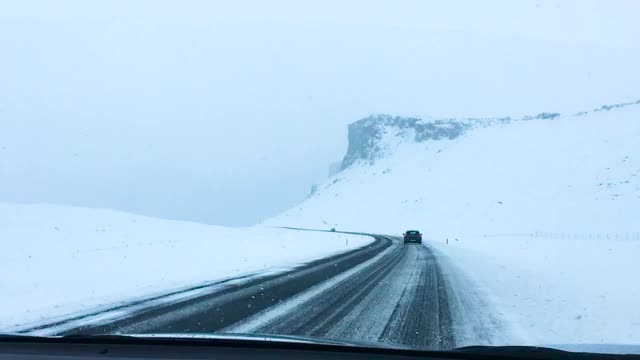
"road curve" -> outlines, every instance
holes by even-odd
[[[449,349],[456,346],[448,290],[436,256],[427,246],[403,245],[401,238],[375,235],[376,240],[368,246],[339,255],[316,261],[286,273],[266,277],[242,284],[232,285],[199,297],[150,309],[110,323],[77,328],[63,333],[63,335],[75,334],[214,333],[251,333],[313,336],[344,340],[375,342],[433,349]]]

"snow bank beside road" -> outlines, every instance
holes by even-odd
[[[491,315],[511,325],[514,332],[503,337],[494,337],[494,341],[500,344],[522,343],[535,345],[540,344],[640,344],[640,310],[637,305],[640,298],[639,271],[640,241],[609,240],[556,239],[532,237],[465,237],[457,241],[452,239],[447,242],[440,240],[426,242],[447,256],[450,262],[472,280],[482,293],[487,294],[492,304]]]
[[[259,227],[234,229],[186,222],[157,219],[113,211],[49,205],[20,205],[0,203],[0,237],[2,245],[0,260],[3,275],[0,281],[0,292],[3,300],[0,309],[0,332],[15,329],[17,325],[31,323],[53,317],[87,310],[111,303],[129,300],[178,288],[287,265],[292,265],[359,247],[373,241],[370,237],[332,233],[307,232]]]

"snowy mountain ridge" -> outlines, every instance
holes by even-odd
[[[402,136],[417,142],[446,139],[451,140],[464,134],[473,128],[504,124],[520,121],[543,120],[551,120],[564,116],[555,112],[543,112],[533,116],[513,117],[477,118],[465,118],[461,119],[451,118],[426,118],[394,116],[387,114],[374,114],[350,124],[348,128],[348,149],[342,161],[341,169],[343,170],[360,161],[371,164],[388,153],[389,148],[381,140],[385,133],[395,132],[396,136]],[[579,111],[573,116],[583,116],[593,113],[613,110],[640,104],[640,100],[635,101],[605,105],[589,111]]]

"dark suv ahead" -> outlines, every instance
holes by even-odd
[[[403,234],[404,238],[404,244],[411,243],[423,244],[422,243],[422,235],[419,231],[415,230],[408,230]]]

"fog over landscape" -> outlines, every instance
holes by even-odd
[[[492,117],[534,115],[543,112],[569,113],[613,103],[635,101],[640,93],[640,49],[637,45],[637,2],[544,1],[526,2],[496,1],[471,2],[375,1],[243,1],[138,1],[25,1],[0,3],[0,202],[49,203],[114,209],[159,217],[234,226],[253,224],[295,205],[306,197],[312,184],[325,180],[331,164],[341,160],[347,150],[347,125],[372,114],[442,117]]]

